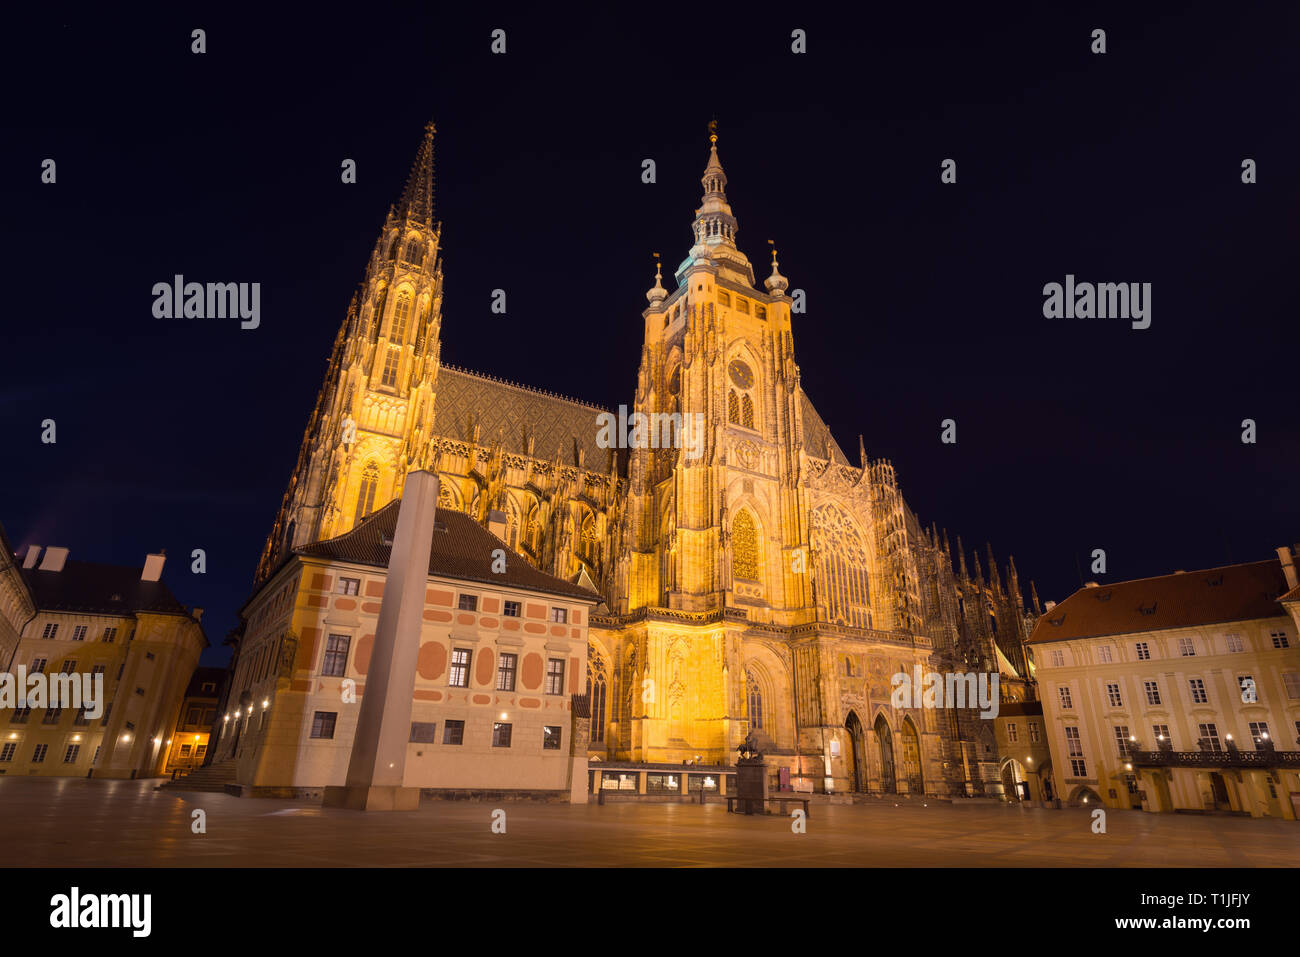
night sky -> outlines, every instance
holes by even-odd
[[[803,386],[855,465],[859,432],[870,456],[892,459],[910,507],[982,553],[986,540],[1048,599],[1063,599],[1085,579],[1115,580],[1263,558],[1300,536],[1295,322],[1300,213],[1296,8],[1215,5],[1176,13],[1093,10],[944,15],[927,7],[908,20],[707,4],[602,14],[578,24],[549,4],[527,13],[413,13],[372,4],[302,20],[173,11],[144,20],[54,15],[1,30],[6,104],[0,174],[5,272],[0,517],[13,544],[67,545],[73,558],[139,565],[148,551],[167,549],[166,581],[181,601],[206,607],[207,663],[219,664],[298,451],[332,342],[389,206],[399,195],[428,119],[437,122],[437,216],[444,225],[443,361],[608,407],[632,401],[654,251],[673,269],[686,256],[713,116],[742,248],[765,278],[771,237],[791,286],[806,290],[809,311],[794,322]],[[1045,320],[1042,287],[1070,273],[1080,281],[1152,283],[1152,328],[1138,332],[1121,320]],[[236,320],[155,320],[151,287],[178,274],[199,282],[261,282],[261,328],[245,332]],[[1092,549],[1107,550],[1108,576],[1088,571]],[[940,420],[957,420],[958,444],[940,444]],[[492,289],[508,291],[508,315],[491,315]],[[207,575],[189,573],[191,549],[206,549]],[[792,28],[807,30],[808,54],[790,53]],[[494,27],[507,30],[507,55],[489,53]],[[340,183],[342,159],[357,160],[358,184]],[[1258,444],[1241,443],[1241,419],[1257,420]],[[190,53],[192,28],[207,30],[207,54]],[[958,161],[958,183],[939,183],[944,158]],[[1107,30],[1107,54],[1089,52],[1095,27]],[[1245,157],[1258,162],[1258,184],[1240,182]],[[57,184],[40,183],[44,158],[57,160]],[[657,161],[657,184],[641,183],[642,159]],[[57,444],[40,443],[45,418],[57,421]]]

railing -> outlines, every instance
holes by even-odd
[[[1279,768],[1300,769],[1300,751],[1253,750],[1191,751],[1157,750],[1157,751],[1130,751],[1130,761],[1136,767],[1187,767],[1191,768],[1272,769]]]

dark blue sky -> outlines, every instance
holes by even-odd
[[[851,458],[861,431],[870,456],[892,458],[911,507],[982,550],[985,540],[1058,601],[1078,585],[1092,548],[1106,548],[1112,580],[1263,557],[1298,537],[1295,258],[1300,245],[1300,151],[1295,114],[1297,11],[1201,5],[1179,13],[1125,11],[886,15],[846,22],[843,14],[712,7],[600,15],[576,26],[550,8],[525,15],[387,12],[379,5],[309,23],[273,12],[254,18],[172,12],[146,21],[54,15],[2,31],[7,106],[0,169],[4,263],[1,518],[13,543],[66,544],[75,558],[133,564],[166,547],[168,583],[183,602],[203,605],[214,646],[233,624],[292,466],[333,339],[389,204],[398,197],[427,119],[437,121],[438,215],[444,225],[443,361],[609,406],[632,400],[653,251],[674,267],[685,255],[713,115],[742,247],[765,276],[766,238],[778,242],[783,271],[809,298],[794,339],[805,388]],[[196,280],[262,283],[262,325],[153,319],[151,287],[179,273]],[[1152,282],[1152,325],[1043,319],[1041,287],[1070,273],[1085,281]],[[791,28],[808,30],[808,55],[789,53]],[[940,420],[958,420],[958,445],[940,445]],[[508,290],[508,315],[489,313],[491,289]],[[207,576],[189,574],[191,549],[207,550]],[[957,159],[958,184],[940,185],[939,163]],[[1089,53],[1092,28],[1106,28],[1109,53]],[[508,54],[491,56],[489,33],[507,29]],[[207,29],[208,53],[189,53],[193,27]],[[1258,445],[1240,443],[1240,421],[1258,421]],[[57,185],[39,183],[43,158],[57,159]],[[357,160],[359,183],[339,183],[343,158]],[[1258,161],[1258,185],[1240,183],[1244,157]],[[58,444],[40,444],[43,418],[57,420]],[[640,183],[642,159],[656,159],[658,183]]]

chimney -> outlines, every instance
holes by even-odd
[[[39,570],[46,570],[60,573],[63,569],[69,552],[69,548],[51,546],[46,548],[44,557],[40,563]]]
[[[1291,549],[1285,545],[1276,549],[1284,576],[1289,590],[1296,588],[1300,584]]]
[[[498,538],[505,542],[507,531],[505,512],[493,509],[489,512],[487,529]]]
[[[28,544],[25,548],[25,551],[22,568],[27,569],[34,568],[41,552],[41,546]]]
[[[145,581],[156,582],[160,580],[165,562],[165,551],[164,553],[152,554],[147,555],[142,571],[140,580]]]
[[[1045,612],[1051,612],[1056,606],[1056,601],[1047,601],[1044,606]]]

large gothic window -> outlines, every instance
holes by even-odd
[[[818,507],[812,515],[814,547],[817,553],[816,584],[819,604],[824,608],[829,621],[864,628],[872,627],[868,576],[869,556],[864,539],[856,524],[845,510],[833,504]]]
[[[750,513],[746,510],[740,510],[733,521],[731,532],[732,570],[733,578],[760,581],[758,539],[755,523]]]
[[[398,370],[400,358],[400,348],[396,346],[390,346],[386,352],[384,364],[381,374],[381,386],[393,387],[397,384]]]
[[[580,554],[585,561],[594,568],[597,555],[597,537],[595,520],[591,512],[585,512],[581,523],[580,536]]]
[[[419,264],[422,258],[422,249],[421,244],[417,241],[412,240],[406,247],[403,257],[408,263]]]
[[[605,739],[606,719],[607,683],[603,656],[593,650],[588,663],[587,692],[590,709],[590,739],[592,743],[602,743]]]
[[[763,701],[761,691],[752,675],[746,670],[746,683],[749,718],[749,726],[751,730],[763,729]]]
[[[754,429],[754,408],[752,398],[746,393],[742,398],[742,406],[741,423],[744,428]]]
[[[399,294],[396,302],[392,325],[389,338],[392,342],[399,343],[404,341],[411,307],[410,293],[403,289]]]
[[[373,511],[374,503],[376,496],[379,477],[379,471],[375,463],[369,463],[364,469],[359,490],[354,524],[362,519]]]
[[[728,396],[728,422],[731,424],[740,424],[740,408],[738,396],[735,390],[730,390]]]

